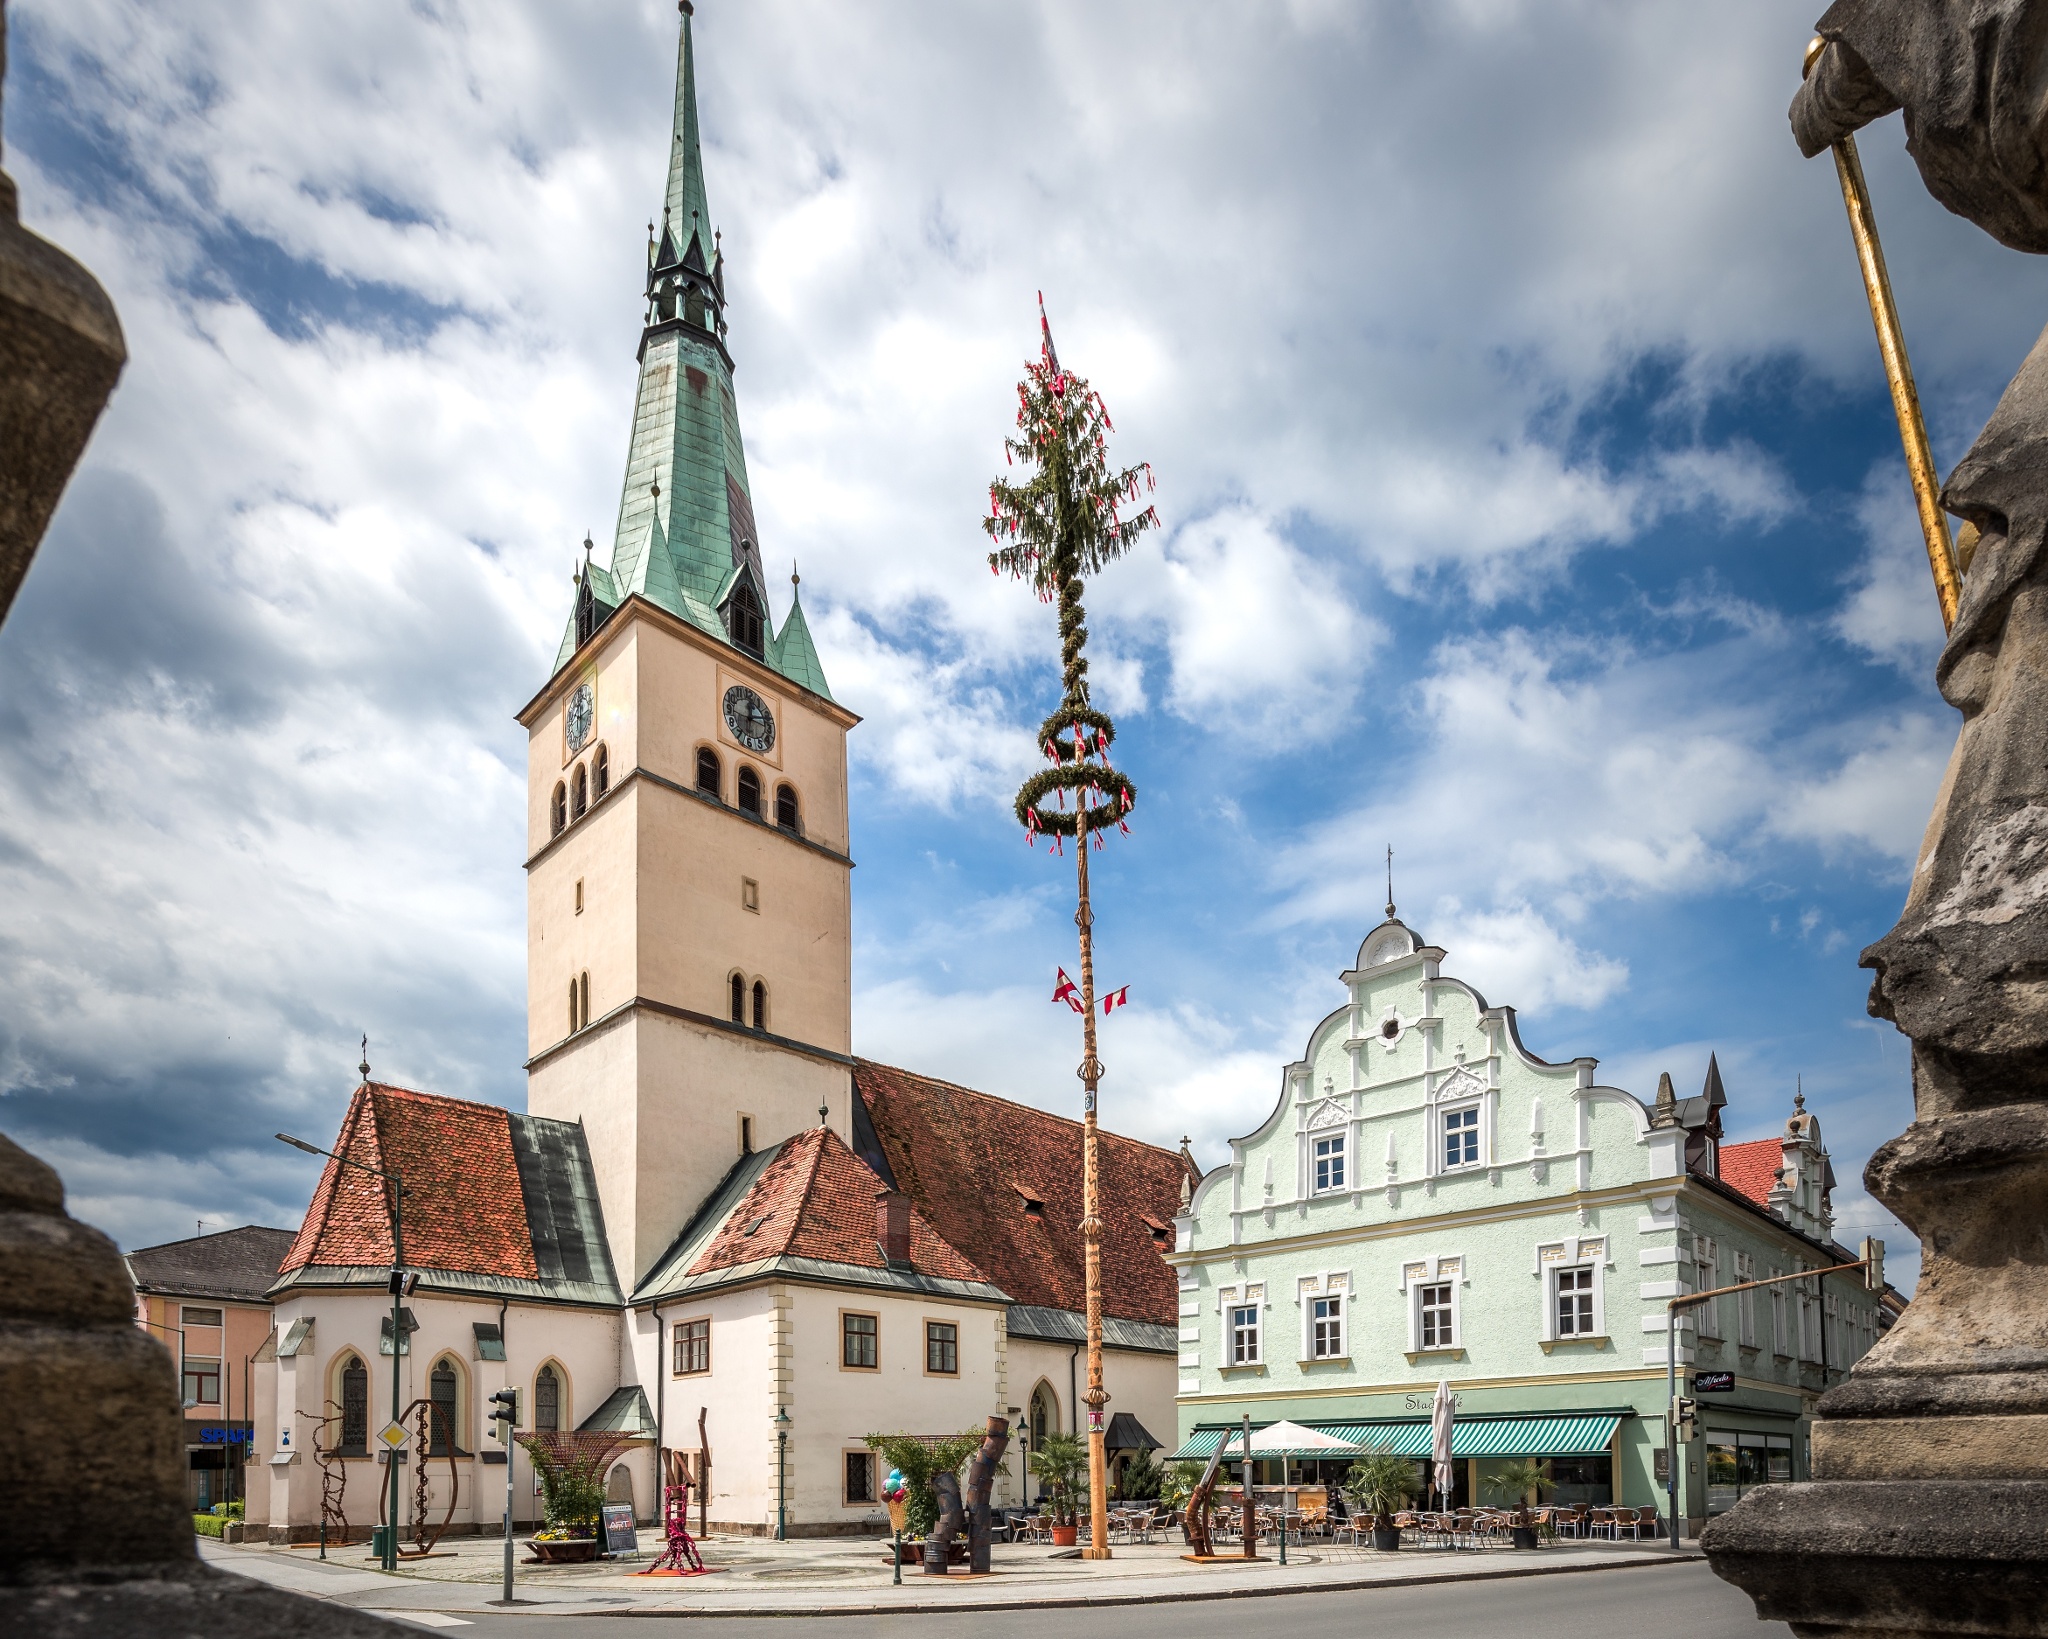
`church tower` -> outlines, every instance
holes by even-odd
[[[859,719],[833,701],[795,593],[779,631],[773,624],[742,446],[727,337],[725,261],[709,213],[698,133],[690,5],[684,0],[667,189],[659,225],[651,232],[636,402],[610,567],[583,560],[553,676],[518,716],[529,735],[529,1113],[584,1124],[616,1267],[629,1292],[739,1156],[825,1121],[851,1139],[850,892],[846,733]]]

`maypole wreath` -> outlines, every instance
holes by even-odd
[[[1051,765],[1022,784],[1014,809],[1032,844],[1043,832],[1059,852],[1062,839],[1125,824],[1136,798],[1133,783],[1108,760],[1116,728],[1089,700],[1082,581],[1122,555],[1159,520],[1151,504],[1126,517],[1123,510],[1154,488],[1149,462],[1110,471],[1105,436],[1114,430],[1102,399],[1083,378],[1061,370],[1040,295],[1042,351],[1019,384],[1018,436],[1004,440],[1007,461],[1032,473],[1024,484],[998,479],[990,485],[991,512],[982,527],[999,545],[989,556],[992,572],[1030,580],[1038,597],[1059,607],[1064,698],[1040,726],[1037,743]]]

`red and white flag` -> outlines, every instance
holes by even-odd
[[[1051,999],[1056,1002],[1064,1001],[1074,1012],[1080,1013],[1084,1011],[1078,988],[1061,967],[1058,971],[1058,984]]]
[[[1105,1018],[1117,1008],[1129,1005],[1128,986],[1124,986],[1104,996],[1102,1004],[1102,1011]]]

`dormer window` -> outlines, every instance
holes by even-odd
[[[734,646],[757,659],[764,658],[764,615],[760,601],[749,580],[743,577],[727,602],[726,617],[729,637]]]

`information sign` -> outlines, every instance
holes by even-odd
[[[1735,1389],[1735,1376],[1733,1372],[1694,1372],[1692,1380],[1692,1385],[1695,1393],[1708,1392],[1720,1393],[1731,1392]]]
[[[606,1550],[610,1554],[637,1554],[638,1548],[633,1506],[627,1503],[605,1504],[601,1510]]]

